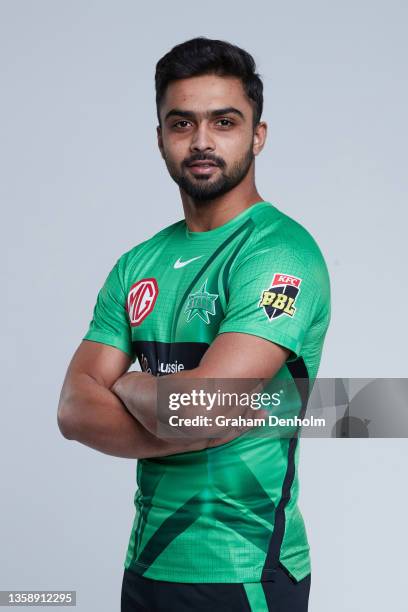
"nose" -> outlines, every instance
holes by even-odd
[[[209,128],[206,122],[202,121],[204,122],[199,123],[197,127],[194,131],[192,139],[190,145],[190,150],[193,152],[211,150],[211,151],[215,149],[215,145],[211,136]]]

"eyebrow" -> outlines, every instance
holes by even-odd
[[[232,106],[210,111],[204,113],[205,117],[212,118],[220,115],[231,114],[235,114],[244,119],[245,118],[242,112],[238,109]],[[191,119],[195,117],[195,113],[191,111],[174,108],[169,110],[165,116],[165,120],[172,116],[179,116]]]

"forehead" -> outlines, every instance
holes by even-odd
[[[169,109],[175,107],[180,109],[192,111],[196,113],[204,113],[209,110],[226,107],[233,106],[242,111],[244,115],[251,114],[252,110],[251,104],[244,90],[242,82],[239,78],[230,76],[223,77],[210,74],[180,79],[170,82],[166,90],[161,109],[161,114],[165,114]]]

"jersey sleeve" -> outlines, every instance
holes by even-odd
[[[326,265],[320,251],[302,252],[289,245],[281,245],[276,248],[261,249],[242,260],[231,273],[228,289],[228,298],[225,316],[220,325],[218,333],[229,332],[240,332],[260,336],[291,350],[290,360],[300,355],[307,332],[316,320],[320,320],[329,307],[330,301],[330,286]]]
[[[119,258],[107,277],[104,284],[98,294],[91,321],[87,332],[83,339],[90,340],[106,344],[117,348],[128,354],[134,362],[132,347],[131,330],[126,307],[126,294],[123,283],[122,258]]]

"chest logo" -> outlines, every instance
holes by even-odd
[[[206,280],[197,292],[189,294],[186,307],[184,312],[187,316],[187,323],[191,321],[196,316],[197,316],[208,325],[210,322],[209,315],[215,315],[216,311],[215,302],[219,296],[216,294],[209,293],[206,288],[208,280],[207,278]]]
[[[180,258],[174,263],[174,269],[178,269],[183,267],[196,260],[202,257],[203,256],[199,256],[195,257],[185,261],[181,261]]]
[[[296,309],[294,305],[297,296],[300,290],[300,286],[302,279],[284,274],[279,273],[275,273],[270,288],[262,292],[261,298],[258,306],[264,308],[265,313],[270,320],[275,319],[284,314],[290,317],[294,316]]]
[[[139,326],[145,318],[151,313],[154,307],[159,291],[157,282],[155,278],[145,278],[133,284],[129,291],[126,305],[131,326]]]

